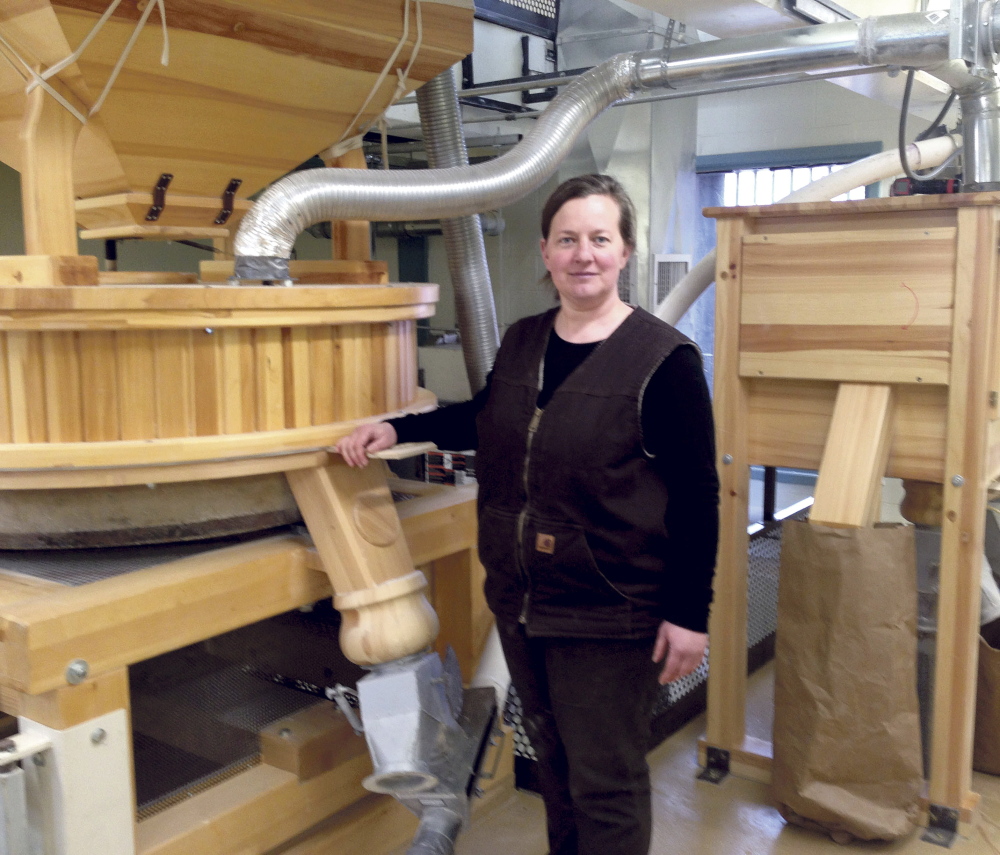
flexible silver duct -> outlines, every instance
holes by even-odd
[[[445,240],[450,275],[454,290],[457,322],[462,342],[462,350],[471,391],[475,393],[483,388],[499,347],[499,335],[492,289],[479,214],[470,214],[463,217],[441,219],[441,225]],[[453,74],[450,68],[420,88],[416,95],[428,160],[431,169],[469,166]]]
[[[799,71],[826,71],[864,66],[902,66],[928,68],[948,63],[950,27],[947,15],[910,13],[690,45],[662,51],[619,55],[581,76],[551,103],[522,143],[499,158],[479,165],[411,171],[309,170],[294,173],[271,186],[244,219],[236,239],[237,279],[287,279],[287,258],[298,234],[312,223],[330,219],[402,220],[431,217],[454,218],[509,204],[539,186],[553,173],[588,123],[609,105],[654,88],[684,89],[692,95],[725,82]]]
[[[458,833],[462,824],[462,817],[448,808],[428,808],[422,816],[415,839],[407,851],[407,855],[452,855]]]

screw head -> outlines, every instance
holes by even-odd
[[[38,753],[33,755],[32,760],[35,766],[42,767],[46,765],[46,760],[44,754]]]
[[[282,739],[287,739],[291,737],[292,733],[291,729],[286,727],[287,728],[281,728],[279,732],[279,737],[284,738]]]
[[[960,487],[964,485],[965,481],[963,476],[959,475],[954,475],[951,480],[952,485],[956,487]]]
[[[91,742],[95,745],[103,744],[107,738],[107,733],[105,729],[101,728],[96,728],[90,735]]]
[[[81,683],[87,676],[89,672],[89,665],[84,659],[74,659],[67,667],[65,675],[66,679],[69,684],[74,685]]]
[[[723,455],[722,459],[723,465],[731,465],[733,462],[733,456],[727,453]]]

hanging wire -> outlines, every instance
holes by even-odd
[[[902,102],[898,134],[898,145],[901,164],[905,174],[911,181],[918,182],[931,180],[941,174],[954,160],[960,154],[958,149],[946,160],[935,169],[924,173],[918,173],[913,171],[908,161],[906,150],[906,125],[909,106],[915,74],[915,69],[910,68],[907,73]],[[917,135],[916,140],[923,140],[932,137],[942,125],[943,119],[956,99],[956,92],[952,90],[940,112],[927,129]]]

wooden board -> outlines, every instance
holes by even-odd
[[[844,383],[840,384],[816,484],[814,501],[810,513],[810,523],[838,527],[868,527],[878,521],[881,505],[881,483],[886,470],[894,415],[893,387],[885,385]]]
[[[289,262],[290,277],[300,285],[321,284],[386,284],[388,280],[388,267],[386,262],[369,260],[342,259],[338,260],[293,260]],[[227,282],[234,274],[234,261],[202,261],[199,265],[199,277],[202,282]]]
[[[60,286],[84,286],[97,285],[99,280],[97,259],[92,256],[77,256],[23,255],[25,256],[0,256],[0,288],[15,288],[19,287],[48,288]]]
[[[955,257],[955,228],[889,228],[831,232],[761,233],[745,236],[742,249],[744,294],[740,332],[740,371],[742,376],[828,379],[853,382],[948,383],[951,332],[952,286]]]
[[[96,230],[138,225],[151,225],[145,219],[153,204],[152,190],[145,192],[123,193],[85,199],[78,199],[75,204],[76,221],[84,229]],[[159,213],[155,222],[158,226],[194,228],[212,228],[221,225],[228,230],[235,230],[243,216],[252,206],[251,201],[243,199],[234,200],[232,213],[223,225],[215,222],[223,207],[221,196],[205,197],[182,195],[170,192],[168,188],[163,209]]]

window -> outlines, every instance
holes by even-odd
[[[723,173],[723,206],[733,206],[764,205],[779,201],[793,191],[843,168],[843,163],[832,165],[806,166],[782,168],[741,169]],[[837,197],[833,201],[866,198],[866,188],[861,186]]]

